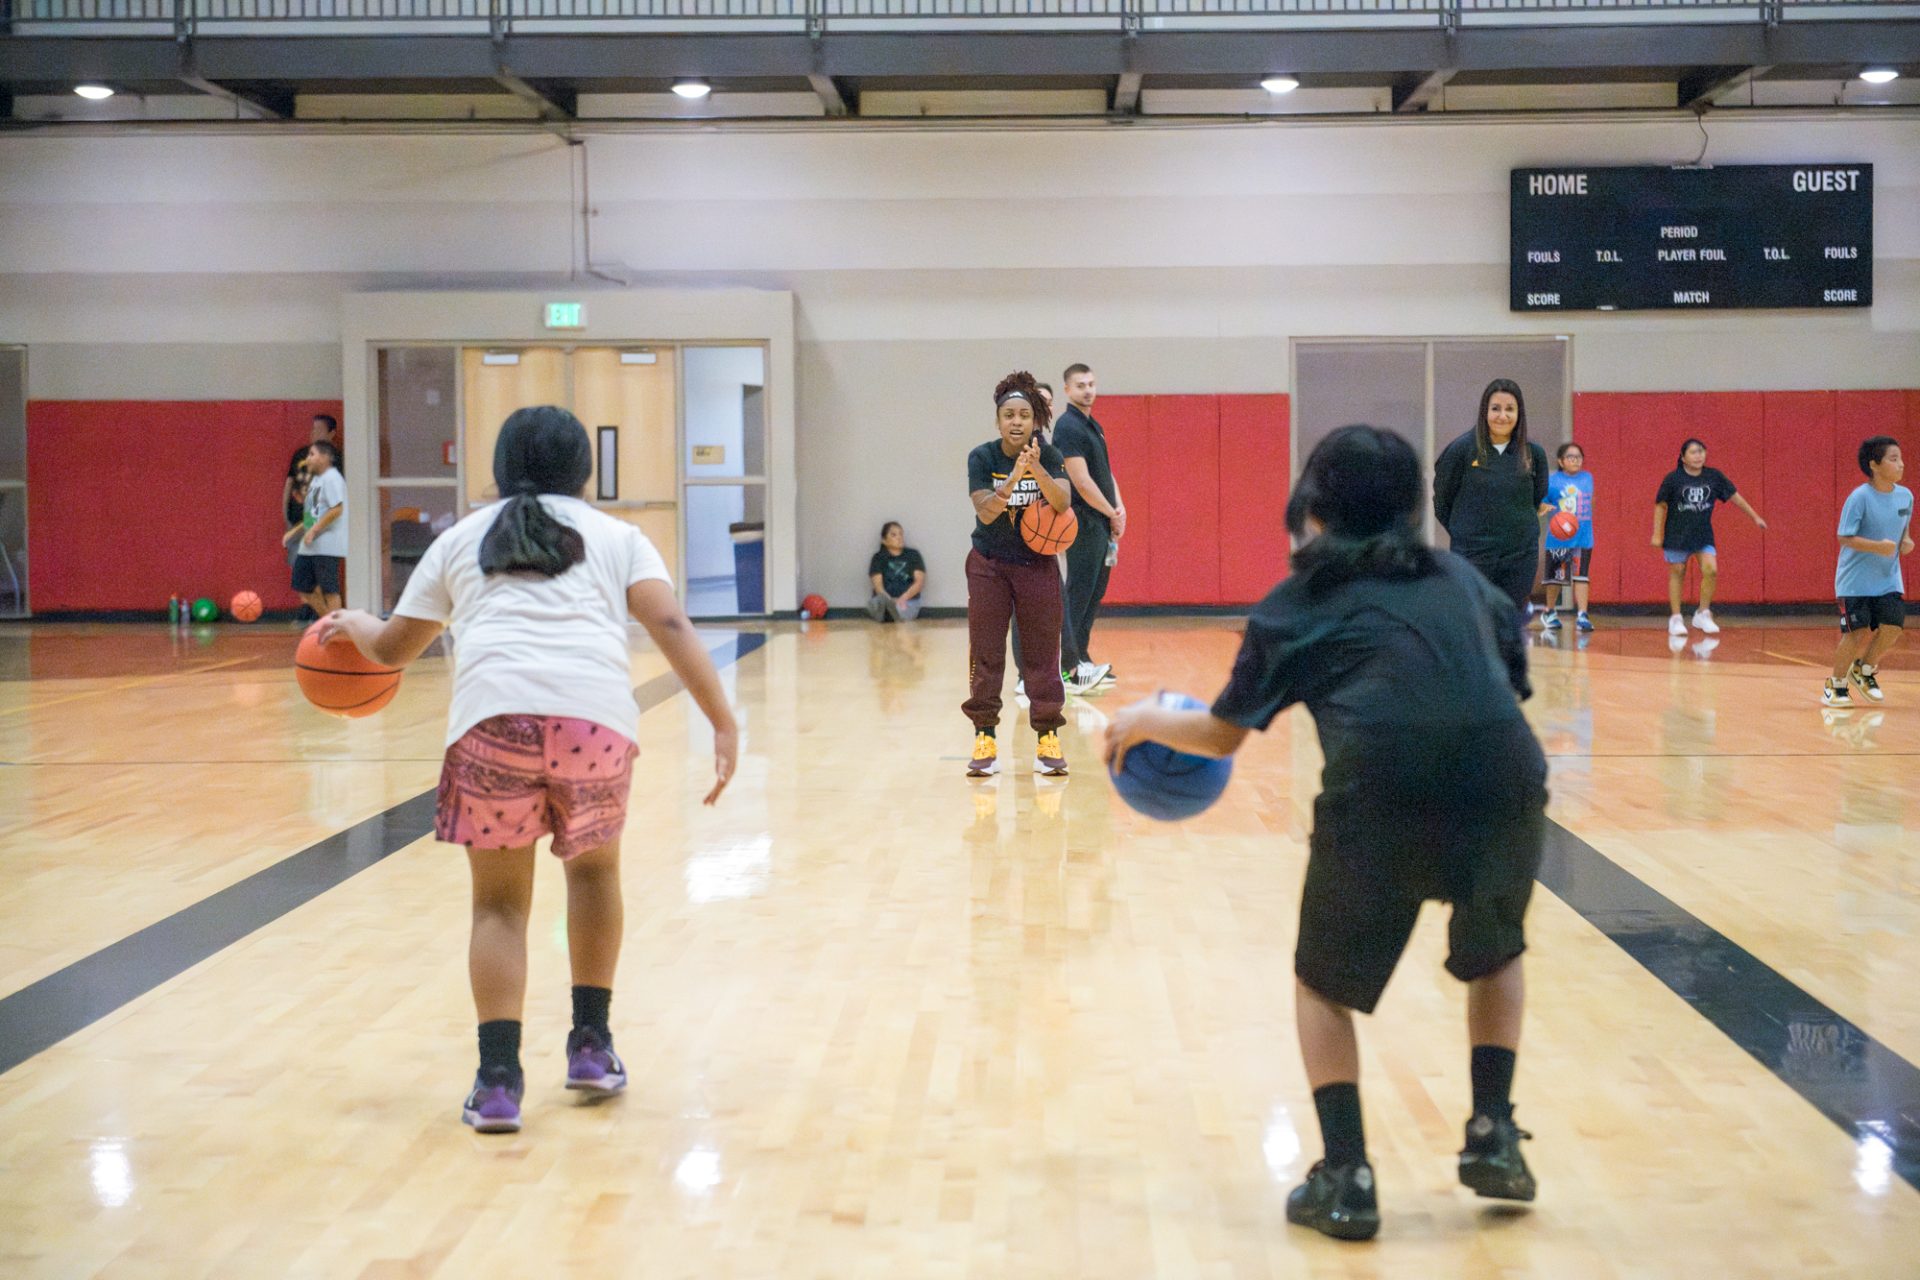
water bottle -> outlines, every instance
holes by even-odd
[[[1119,544],[1118,539],[1110,539],[1108,548],[1105,557],[1105,565],[1110,568],[1117,563]]]
[[[178,627],[181,613],[181,601],[177,594],[169,596],[167,616],[170,626]]]

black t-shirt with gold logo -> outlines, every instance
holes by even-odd
[[[989,559],[1017,563],[1033,563],[1047,558],[1032,551],[1021,538],[1017,522],[1025,505],[1046,501],[1035,478],[1025,475],[1009,498],[1007,509],[991,522],[983,523],[976,519],[972,538],[974,548]],[[969,492],[998,488],[1012,472],[1015,458],[1008,455],[1001,440],[997,437],[975,448],[968,456]],[[1064,458],[1053,446],[1042,443],[1039,454],[1040,466],[1051,476],[1065,484]]]

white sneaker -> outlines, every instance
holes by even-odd
[[[1692,626],[1697,629],[1709,635],[1715,635],[1721,631],[1708,610],[1699,608],[1692,617]]]
[[[1074,683],[1080,693],[1090,692],[1107,681],[1111,670],[1110,664],[1097,664],[1089,661],[1080,663],[1074,670]]]
[[[1669,636],[1684,637],[1689,633],[1686,623],[1681,615],[1676,613],[1670,616],[1668,630]]]

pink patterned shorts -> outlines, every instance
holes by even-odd
[[[481,721],[447,749],[438,792],[435,833],[443,841],[479,849],[522,847],[551,833],[553,853],[564,860],[619,839],[624,825],[636,745],[622,734],[584,719],[510,714]]]

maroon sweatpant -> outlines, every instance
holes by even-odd
[[[966,563],[970,657],[970,695],[961,709],[978,729],[997,726],[1000,716],[1009,623],[1017,616],[1021,646],[1017,661],[1029,701],[1029,717],[1037,734],[1057,730],[1063,725],[1065,692],[1059,668],[1062,603],[1059,570],[1052,556],[1029,564],[993,560],[972,549]]]

